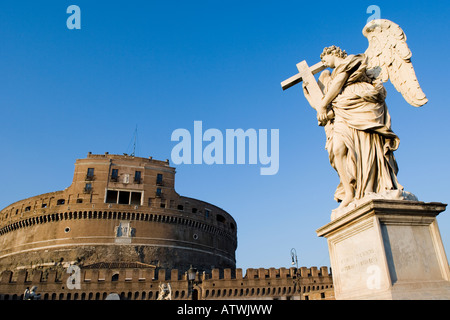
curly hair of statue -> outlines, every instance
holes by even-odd
[[[329,47],[325,47],[323,51],[320,56],[321,60],[324,56],[329,55],[333,55],[342,58],[346,58],[347,56],[347,55],[346,51],[341,49],[341,48],[334,45],[333,45]]]

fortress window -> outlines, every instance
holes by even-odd
[[[118,191],[114,190],[107,190],[106,199],[106,203],[117,203],[118,193]]]
[[[177,208],[178,210],[183,211],[184,208],[183,205],[178,205]]]
[[[217,214],[216,219],[218,222],[225,223],[225,217],[219,214]]]
[[[111,177],[111,181],[115,181],[116,183],[118,180],[118,169],[112,169]]]
[[[129,204],[130,198],[130,192],[126,191],[121,191],[119,192],[119,196],[118,203],[121,204]]]
[[[134,182],[139,184],[141,181],[141,171],[135,171]]]
[[[132,192],[131,195],[130,204],[133,205],[141,205],[141,195],[143,195],[139,192]]]
[[[31,206],[27,206],[25,209],[26,212],[31,210]]]
[[[192,208],[192,213],[197,213],[198,209],[196,208]]]
[[[117,281],[118,281],[119,277],[119,274],[117,273],[113,275],[111,279],[112,282]]]
[[[157,174],[157,178],[156,183],[158,185],[162,185],[163,183],[163,175],[161,174]]]
[[[65,204],[65,199],[58,199],[57,201],[57,205],[61,205]]]
[[[208,218],[210,217],[211,210],[207,209],[205,209],[205,217]]]
[[[47,204],[43,203],[41,206],[41,208],[47,208]]]
[[[88,168],[86,178],[86,180],[93,180],[94,176],[94,168]]]
[[[143,192],[136,192],[112,190],[107,190],[106,193],[105,203],[119,204],[134,205],[141,205],[142,193]]]
[[[161,188],[157,188],[156,191],[156,197],[161,197],[162,195],[162,193]]]
[[[78,199],[77,198],[76,203],[83,203],[83,199]]]
[[[84,192],[87,193],[91,193],[92,191],[92,184],[90,183],[86,183],[85,185]]]

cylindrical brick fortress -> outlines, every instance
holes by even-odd
[[[65,190],[39,195],[16,202],[0,211],[0,271],[27,268],[49,268],[63,264],[76,264],[86,266],[101,262],[138,262],[169,269],[187,270],[191,265],[200,270],[209,271],[214,268],[236,268],[235,253],[237,245],[237,226],[235,220],[225,211],[211,204],[198,200],[181,196],[174,190],[175,169],[166,161],[122,155],[94,155],[89,153],[87,158],[76,160],[73,183]]]

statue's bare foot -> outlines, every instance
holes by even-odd
[[[344,208],[350,204],[353,199],[353,197],[351,196],[346,196],[342,201],[339,206],[338,209],[340,209]]]

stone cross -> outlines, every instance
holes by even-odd
[[[315,109],[318,104],[323,97],[323,93],[315,79],[313,75],[322,71],[327,68],[322,62],[317,63],[310,68],[305,60],[297,64],[297,66],[299,73],[282,82],[281,84],[283,91],[303,81],[312,99],[313,104]]]

